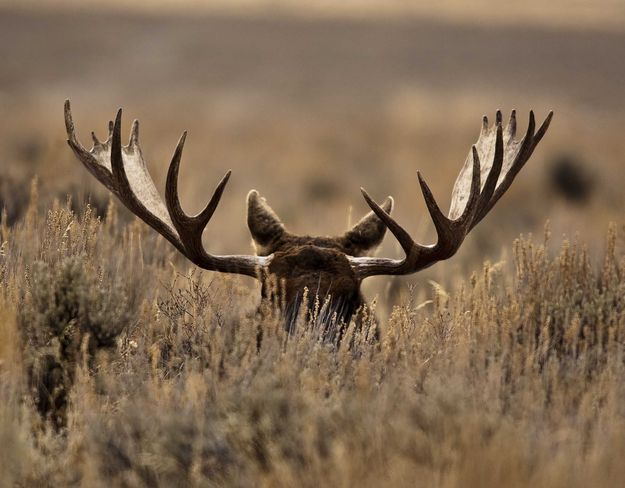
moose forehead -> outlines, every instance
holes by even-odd
[[[346,239],[338,237],[283,235],[273,246],[273,254],[280,253],[290,256],[299,256],[302,260],[311,261],[317,261],[321,266],[333,256],[339,255],[352,254],[354,245]]]
[[[286,242],[273,252],[274,256],[269,270],[281,277],[297,276],[303,273],[311,272],[317,276],[323,274],[353,276],[354,274],[344,251],[336,241],[330,238],[295,237],[290,243]]]

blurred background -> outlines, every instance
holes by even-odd
[[[443,207],[447,207],[455,177],[479,131],[482,115],[518,109],[520,134],[524,133],[529,109],[534,108],[539,124],[551,109],[556,113],[551,129],[505,197],[467,240],[457,257],[422,274],[399,281],[377,278],[368,286],[369,296],[434,280],[445,285],[481,269],[483,260],[509,260],[512,241],[521,233],[542,235],[547,220],[556,246],[565,234],[587,244],[591,253],[602,249],[608,221],[623,222],[625,170],[625,4],[622,0],[497,2],[450,0],[431,2],[353,0],[344,2],[279,0],[155,0],[151,1],[2,0],[0,6],[0,198],[10,224],[22,216],[32,177],[39,176],[41,206],[70,194],[78,208],[88,199],[103,213],[109,196],[74,158],[65,142],[63,101],[70,97],[80,140],[90,148],[90,130],[105,138],[106,126],[118,107],[124,107],[124,132],[134,117],[141,121],[141,145],[158,188],[162,189],[169,161],[181,131],[189,130],[180,180],[182,200],[189,213],[203,207],[221,176],[231,167],[234,177],[203,239],[212,252],[245,253],[251,250],[245,219],[245,196],[252,187],[258,189],[294,233],[336,235],[368,211],[358,189],[363,185],[378,201],[390,194],[396,198],[395,215],[416,238],[429,243],[435,236],[415,179],[417,169],[422,172]],[[401,256],[398,245],[388,236],[379,254]]]

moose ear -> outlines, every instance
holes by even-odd
[[[266,202],[264,198],[260,197],[256,190],[252,190],[248,193],[247,200],[248,215],[247,220],[248,226],[255,244],[258,255],[267,255],[273,252],[272,244],[285,234],[285,230],[284,226],[276,214]]]
[[[350,230],[346,232],[342,238],[345,247],[351,256],[361,256],[372,250],[381,244],[386,231],[386,225],[371,211],[366,215],[355,225]],[[394,203],[393,198],[389,196],[385,200],[380,206],[390,215]]]

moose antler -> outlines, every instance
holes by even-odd
[[[202,234],[218,205],[231,173],[229,170],[216,188],[206,208],[196,216],[189,216],[182,210],[179,199],[177,185],[178,174],[186,132],[180,137],[169,168],[166,185],[165,202],[161,198],[147,169],[139,143],[139,124],[136,119],[132,125],[130,140],[127,146],[121,145],[121,123],[122,109],[118,111],[115,122],[109,122],[109,135],[105,142],[100,142],[92,131],[93,147],[89,152],[81,145],[76,136],[71,113],[70,102],[65,100],[65,122],[68,138],[68,143],[77,157],[92,174],[105,186],[118,197],[127,208],[171,242],[182,254],[199,267],[209,270],[241,274],[254,277],[259,277],[259,270],[268,267],[272,257],[241,255],[220,256],[208,254],[202,246]]]
[[[501,112],[497,111],[495,124],[489,128],[488,119],[484,116],[480,136],[467,157],[452,191],[452,200],[448,217],[442,213],[427,184],[418,172],[418,177],[425,202],[434,224],[438,238],[437,243],[429,246],[417,244],[403,228],[362,189],[363,196],[371,208],[398,240],[405,254],[402,260],[365,257],[348,257],[352,268],[359,279],[377,275],[401,275],[413,273],[454,255],[471,229],[483,219],[510,186],[515,177],[529,158],[549,127],[553,115],[551,111],[536,133],[534,114],[530,111],[528,128],[525,136],[520,142],[514,139],[516,132],[516,112],[512,111],[507,128],[503,129]]]

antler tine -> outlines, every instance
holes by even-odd
[[[422,176],[420,172],[417,172],[417,177],[419,182],[426,206],[435,226],[435,228],[438,234],[444,233],[449,226],[449,219],[442,213],[429,187]]]
[[[183,210],[179,199],[178,188],[178,180],[179,170],[183,148],[186,140],[187,132],[185,131],[180,138],[170,164],[167,177],[166,188],[166,203],[171,217],[175,224],[190,226],[195,226],[203,230],[209,222],[219,203],[232,172],[229,169],[217,186],[210,200],[204,209],[197,216],[189,216]]]
[[[532,152],[538,144],[542,139],[550,125],[551,121],[553,117],[553,111],[550,111],[548,115],[541,125],[536,133],[533,138]]]
[[[253,277],[259,277],[259,268],[265,268],[271,261],[272,256],[262,257],[242,255],[218,256],[207,254],[202,245],[202,233],[217,207],[228,180],[230,172],[222,179],[205,209],[196,216],[190,217],[183,212],[179,199],[177,185],[178,173],[186,132],[182,136],[177,146],[168,172],[166,190],[166,202],[164,203],[155,186],[146,166],[139,143],[139,123],[136,119],[132,125],[128,146],[122,147],[121,138],[121,128],[122,110],[118,111],[114,122],[109,122],[109,138],[102,144],[94,138],[94,148],[89,152],[79,143],[75,133],[69,101],[65,102],[65,121],[69,144],[78,158],[97,179],[116,195],[126,207],[167,239],[184,255],[198,266],[210,270],[242,274]]]
[[[431,249],[431,256],[437,256],[436,260],[446,259],[454,254],[461,244],[466,234],[466,223],[461,220],[454,221],[446,217],[440,210],[431,192],[424,179],[418,172],[418,177],[427,208],[434,223],[437,234],[437,242]],[[420,269],[432,263],[420,263],[417,267]],[[472,200],[475,201],[475,196]]]
[[[129,145],[130,147],[135,146],[138,144],[139,136],[139,121],[135,118],[132,124],[130,136],[129,141]]]
[[[477,212],[480,195],[481,185],[481,164],[478,151],[474,144],[472,147],[472,154],[473,162],[471,186],[469,196],[463,213],[458,220],[464,226],[470,225],[474,219]]]
[[[68,142],[71,146],[75,145],[79,147],[82,147],[78,141],[75,132],[75,128],[71,112],[71,106],[69,100],[65,100],[64,107],[64,117],[67,135],[68,137]]]
[[[382,220],[387,227],[396,238],[407,256],[411,253],[415,243],[408,233],[380,206],[371,198],[364,188],[361,188],[361,192],[366,202],[380,220]]]
[[[71,111],[71,105],[69,100],[65,100],[64,109],[64,117],[67,135],[67,142],[70,147],[76,156],[83,164],[90,173],[110,190],[117,194],[112,181],[112,175],[105,165],[100,164],[91,152],[86,150],[79,141],[75,132],[75,128]]]
[[[489,206],[497,186],[497,184],[503,165],[504,150],[503,147],[503,132],[501,122],[501,116],[499,116],[496,128],[496,134],[495,151],[492,165],[481,193],[477,204],[476,217],[471,224],[471,228],[480,220],[483,218],[490,208]]]
[[[187,132],[185,131],[180,138],[174,153],[168,172],[166,184],[165,200],[171,219],[187,250],[191,254],[190,259],[195,262],[207,259],[207,255],[202,244],[202,234],[218,205],[232,171],[228,171],[217,186],[207,206],[197,216],[189,216],[183,210],[179,199],[178,186],[178,178],[181,159],[184,146],[186,140]]]
[[[526,161],[527,159],[526,155],[529,151],[532,145],[532,140],[534,136],[535,132],[535,127],[536,123],[535,120],[535,116],[532,109],[531,111],[530,109],[528,126],[526,134],[523,139],[522,146],[517,157],[517,161]],[[518,164],[516,160],[515,163]]]
[[[482,121],[481,134],[485,134],[487,131],[489,127],[489,121],[487,115],[485,115],[482,117]]]
[[[118,190],[134,204],[138,204],[138,201],[133,193],[125,171],[122,153],[121,134],[121,127],[122,109],[120,108],[117,113],[114,124],[113,132],[111,140],[111,165],[113,177],[118,187]]]
[[[437,243],[431,246],[418,245],[403,228],[372,200],[363,189],[363,194],[368,204],[391,231],[399,241],[406,255],[402,260],[378,258],[349,258],[352,267],[358,278],[363,279],[369,276],[383,274],[392,275],[413,273],[431,265],[436,262],[451,257],[458,249],[468,233],[490,210],[508,188],[516,175],[527,161],[546,132],[553,116],[551,111],[536,133],[534,114],[530,110],[528,129],[521,143],[513,139],[516,133],[516,112],[512,111],[504,134],[502,113],[498,110],[496,114],[494,128],[489,127],[488,118],[484,115],[478,142],[473,146],[455,185],[452,198],[452,205],[448,218],[442,213],[428,186],[418,172],[418,178],[427,207],[437,232]],[[483,168],[482,163],[483,156],[492,153],[492,162],[486,161]],[[488,173],[483,187],[481,187],[481,171]]]
[[[182,153],[186,139],[187,132],[184,131],[179,140],[175,149],[168,171],[166,183],[165,200],[169,214],[174,224],[184,224],[186,219],[188,218],[182,209],[179,198],[178,191],[178,175]]]
[[[512,109],[510,117],[508,123],[506,127],[506,135],[508,140],[509,140],[515,137],[516,133],[517,125],[516,114],[516,110]]]
[[[204,209],[195,217],[202,226],[203,228],[207,225],[219,204],[221,198],[229,181],[232,171],[229,169],[218,184],[210,200]]]

